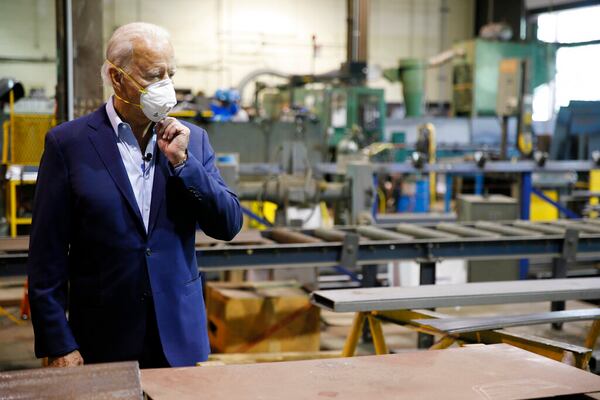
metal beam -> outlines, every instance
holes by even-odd
[[[593,299],[600,298],[600,278],[580,278],[576,279],[561,279],[545,280],[488,282],[445,285],[444,290],[432,285],[412,287],[387,287],[351,290],[334,290],[313,292],[311,296],[312,302],[319,307],[337,312],[356,312],[462,306],[536,302],[578,299]]]
[[[485,317],[486,316],[455,318],[431,319],[419,319],[413,320],[413,322],[427,326],[447,334],[465,333],[499,329],[503,328],[535,325],[551,323],[558,323],[578,321],[595,320],[600,319],[600,309],[596,308],[592,309],[585,309],[528,314],[516,315],[505,315]]]

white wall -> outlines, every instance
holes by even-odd
[[[178,69],[175,79],[176,86],[213,93],[217,88],[235,86],[245,74],[259,68],[272,68],[291,73],[317,73],[337,69],[345,58],[346,18],[346,0],[338,0],[163,0],[97,0],[104,3],[104,39],[108,39],[116,27],[125,23],[140,20],[162,25],[171,32],[178,65]],[[470,37],[472,30],[474,0],[371,0],[369,51],[369,62],[386,68],[395,66],[400,58],[427,57],[449,47],[455,41]],[[56,57],[54,0],[0,0],[0,56]],[[56,82],[56,66],[52,64],[9,64],[0,62],[0,76],[11,75],[23,81],[26,87],[43,86],[53,95]],[[430,71],[427,81],[427,96],[429,100],[449,99],[449,73],[447,69],[440,71]],[[375,87],[385,87],[388,101],[401,101],[400,84],[390,84],[380,79],[369,83]],[[317,57],[313,60],[312,38],[315,34],[320,48]],[[441,5],[446,3],[448,12],[442,14]],[[100,79],[95,75],[89,79]]]
[[[261,68],[272,68],[291,73],[313,73],[311,36],[315,34],[322,49],[314,64],[314,72],[320,72],[338,68],[345,57],[345,2],[341,0],[204,0],[200,1],[186,0],[171,0],[167,5],[163,0],[126,1],[128,7],[123,7],[121,1],[108,0],[105,16],[105,33],[107,40],[114,28],[124,23],[141,20],[162,25],[170,31],[175,49],[178,68],[175,80],[176,86],[187,87],[211,94],[219,87],[235,86],[248,72]]]
[[[55,59],[56,52],[55,6],[53,0],[0,0],[0,57],[45,58]],[[49,96],[53,96],[55,92],[56,80],[56,66],[55,62],[37,63],[10,62],[0,61],[0,77],[12,77],[23,82],[27,93],[32,88],[44,88]]]
[[[177,86],[203,90],[210,95],[219,87],[235,86],[244,75],[253,70],[261,68],[272,68],[291,73],[317,73],[337,69],[345,59],[346,0],[173,0],[166,6],[163,0],[133,0],[125,1],[105,0],[105,35],[107,40],[115,27],[127,22],[141,20],[165,26],[172,34],[179,68],[175,80]],[[369,27],[369,62],[386,68],[395,66],[400,58],[426,58],[450,47],[454,41],[470,38],[473,28],[474,0],[372,0]],[[434,101],[450,99],[450,73],[448,68],[430,71],[427,80],[427,98]],[[371,87],[385,87],[387,101],[402,100],[400,85],[379,79],[370,83]],[[316,35],[320,50],[313,62],[312,35]],[[445,3],[447,12],[441,12]]]
[[[474,0],[372,0],[370,24],[369,53],[370,62],[387,67],[397,65],[399,59],[408,58],[426,59],[451,47],[453,43],[473,37]],[[426,97],[428,101],[449,101],[451,97],[451,67],[449,63],[444,67],[429,70],[426,77]],[[392,84],[382,79],[370,84],[386,88],[386,101],[402,101],[401,84]]]

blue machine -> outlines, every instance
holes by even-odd
[[[240,103],[240,95],[238,91],[234,89],[218,89],[215,94],[210,106],[211,110],[213,113],[212,121],[226,122],[231,120],[238,112],[240,108],[239,101]]]
[[[550,158],[557,160],[590,160],[592,151],[600,149],[600,101],[571,101],[567,107],[561,107],[558,113],[557,118],[555,131],[552,140],[550,152]]]

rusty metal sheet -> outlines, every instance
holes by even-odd
[[[423,351],[391,355],[244,365],[218,366],[146,370],[141,371],[143,391],[153,400],[181,400],[205,398],[213,400],[260,399],[264,400],[327,399],[342,399],[346,400],[371,399],[383,400],[404,398],[409,399],[458,399],[462,400],[479,399],[495,400],[528,399],[595,392],[600,391],[600,377],[569,366],[505,344],[484,346],[479,345],[440,351]]]
[[[53,399],[111,400],[115,399],[124,400],[142,399],[138,362],[122,362],[118,363],[99,364],[70,368],[43,368],[28,370],[5,372],[0,372],[0,399]]]

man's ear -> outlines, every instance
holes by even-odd
[[[114,89],[122,90],[122,86],[123,74],[115,68],[111,67],[110,69],[109,67],[109,75],[112,85]]]

